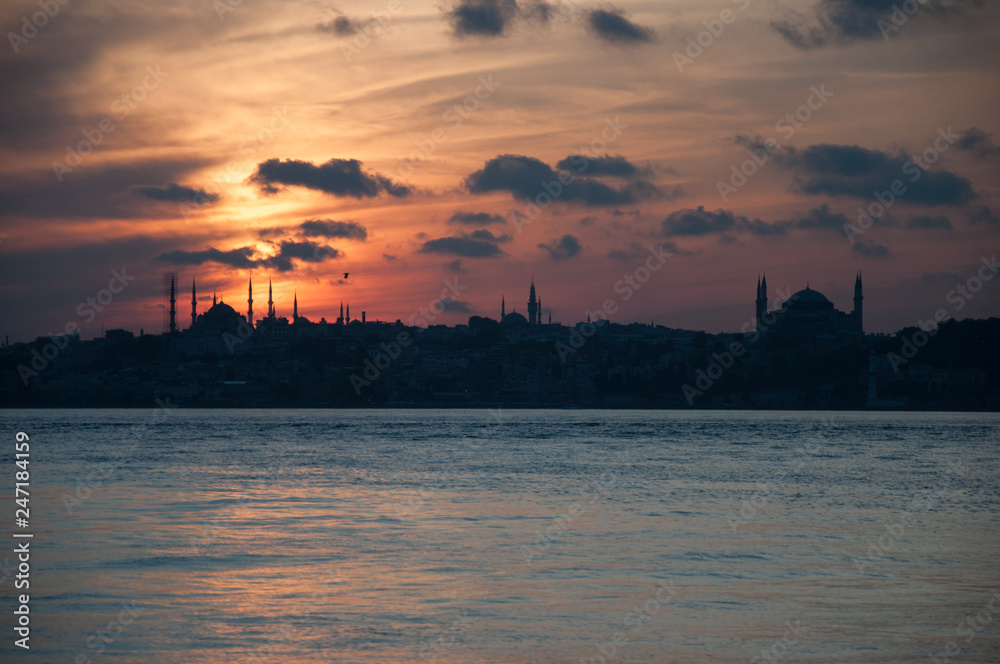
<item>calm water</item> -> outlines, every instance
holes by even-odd
[[[835,662],[968,662],[1000,662],[1000,416],[976,414],[831,414],[771,412],[439,411],[0,411],[10,459],[17,429],[31,435],[31,653],[17,662],[330,662],[399,663],[761,662]],[[14,555],[8,545],[0,555],[6,595],[0,651],[11,662]],[[8,461],[3,482],[12,517],[14,466]]]

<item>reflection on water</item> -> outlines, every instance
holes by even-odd
[[[147,428],[141,439],[123,444],[123,432],[148,413],[137,411],[9,411],[0,413],[6,431],[25,430],[32,436],[32,575],[33,653],[48,662],[378,662],[495,663],[658,662],[929,662],[931,654],[960,649],[949,661],[1000,662],[998,575],[1000,456],[995,415],[529,411],[307,411],[176,411]],[[961,629],[968,614],[981,618]]]

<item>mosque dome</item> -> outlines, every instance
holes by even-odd
[[[516,312],[511,312],[513,313],[506,314],[501,321],[501,324],[507,326],[524,326],[528,325],[528,321],[526,317]]]
[[[827,297],[816,291],[808,287],[792,295],[789,302],[791,307],[800,308],[832,308],[833,304]]]

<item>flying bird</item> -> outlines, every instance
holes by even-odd
[[[346,279],[348,278],[349,274],[350,273],[344,273],[344,274],[343,278]]]

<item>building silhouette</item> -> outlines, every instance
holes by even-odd
[[[854,288],[853,311],[846,313],[835,309],[833,303],[823,294],[808,287],[795,293],[777,310],[768,311],[768,301],[766,275],[758,280],[755,307],[756,328],[761,335],[779,338],[804,340],[813,343],[827,343],[857,337],[863,337],[862,278],[860,272],[856,276]]]

